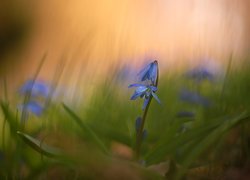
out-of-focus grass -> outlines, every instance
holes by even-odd
[[[141,100],[129,101],[131,91],[127,89],[127,81],[118,79],[115,72],[108,80],[96,87],[89,102],[73,109],[68,105],[64,105],[58,100],[51,101],[50,105],[41,117],[30,116],[26,123],[26,129],[18,135],[16,132],[20,130],[20,113],[16,114],[15,105],[2,99],[2,112],[1,121],[6,120],[6,130],[1,133],[5,135],[4,143],[1,136],[1,154],[0,165],[3,169],[0,174],[4,178],[51,178],[60,176],[66,178],[115,179],[123,177],[134,179],[152,179],[164,178],[156,172],[160,172],[171,178],[179,178],[184,175],[189,178],[195,168],[206,169],[203,173],[195,173],[197,178],[206,177],[215,178],[221,176],[226,177],[229,170],[234,168],[240,171],[249,166],[249,137],[250,77],[250,73],[246,67],[244,69],[229,71],[225,77],[211,83],[206,81],[198,85],[184,77],[182,73],[161,73],[157,95],[161,100],[162,106],[153,101],[151,105],[145,127],[149,133],[142,145],[142,156],[145,166],[139,166],[132,156],[135,144],[135,119],[141,115]],[[211,105],[206,107],[181,102],[178,96],[181,89],[186,87],[198,91],[210,99]],[[47,157],[47,153],[52,153],[47,145],[59,149],[65,158]],[[176,116],[178,112],[184,110],[190,110],[196,113],[195,118],[181,118]],[[166,168],[162,170],[157,166],[162,163],[167,163]],[[149,170],[151,165],[156,166],[156,171]],[[103,148],[108,153],[103,153]]]

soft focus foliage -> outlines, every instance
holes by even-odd
[[[157,93],[161,99],[162,106],[157,106],[156,101],[151,102],[142,136],[141,158],[139,162],[134,158],[134,154],[136,142],[136,135],[142,122],[142,117],[137,115],[141,110],[138,100],[134,102],[129,101],[129,91],[120,84],[115,75],[97,87],[89,101],[79,106],[72,107],[59,99],[52,101],[49,106],[45,103],[41,106],[37,104],[43,101],[43,97],[37,98],[38,94],[46,94],[45,88],[35,88],[37,96],[31,96],[28,100],[26,109],[38,115],[43,114],[43,116],[30,116],[29,121],[25,121],[25,127],[20,122],[20,113],[16,113],[15,101],[8,101],[3,97],[1,101],[1,114],[2,128],[0,152],[0,178],[50,179],[54,177],[58,178],[93,179],[163,179],[167,177],[171,179],[177,179],[183,176],[193,179],[209,178],[214,179],[221,177],[228,178],[232,170],[239,173],[236,179],[244,176],[249,177],[246,170],[249,166],[250,157],[249,152],[249,123],[250,93],[249,79],[250,75],[248,69],[234,70],[229,69],[224,80],[216,83],[205,80],[198,83],[183,76],[183,72],[170,74],[162,71],[158,87],[148,85],[136,84],[131,86],[136,88],[133,99],[140,97],[146,98],[158,89]],[[198,173],[196,169],[203,169],[204,171]],[[24,98],[24,93],[17,100]],[[43,108],[46,108],[46,113],[43,113]]]

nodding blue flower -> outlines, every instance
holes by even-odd
[[[176,116],[180,118],[194,118],[195,117],[195,113],[194,112],[186,111],[181,111],[179,112],[178,112]]]
[[[44,110],[44,108],[38,103],[34,101],[31,101],[23,105],[20,105],[19,107],[22,111],[23,109],[27,110],[27,111],[32,113],[36,115],[37,116],[41,116]]]
[[[158,65],[157,61],[155,61],[149,64],[143,69],[139,73],[138,75],[140,76],[140,81],[143,81],[150,80],[153,85],[155,85],[157,79],[158,73]]]
[[[187,77],[194,80],[199,83],[200,82],[204,80],[207,80],[212,81],[215,77],[214,73],[206,67],[200,66],[201,67],[197,67],[192,70],[188,71],[186,74]]]
[[[41,81],[28,80],[20,89],[20,94],[25,94],[29,92],[30,92],[32,97],[40,96],[45,97],[47,97],[49,95],[49,91],[50,89],[48,85]]]
[[[134,100],[138,98],[139,97],[146,99],[145,100],[143,105],[143,109],[142,107],[143,111],[147,105],[149,101],[149,98],[152,96],[156,99],[159,104],[161,104],[160,100],[159,99],[155,93],[157,91],[157,87],[149,85],[137,84],[131,84],[129,87],[129,88],[133,87],[137,87],[134,93],[131,97],[131,100]]]
[[[180,98],[179,96],[180,100],[181,100],[188,103],[195,104],[199,105],[208,106],[211,104],[209,100],[206,98],[197,93],[184,89],[183,89],[180,94]]]

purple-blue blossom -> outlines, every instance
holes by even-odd
[[[158,65],[157,61],[155,61],[149,64],[143,69],[141,71],[138,75],[139,75],[140,79],[140,81],[144,81],[148,80],[151,81],[151,82],[154,86],[156,83],[157,78],[158,74]]]
[[[26,111],[34,114],[38,116],[41,116],[43,112],[44,108],[38,103],[34,101],[31,101],[27,103],[19,106],[21,110],[26,110]]]
[[[180,92],[180,97],[179,95],[180,100],[181,100],[188,103],[196,104],[205,106],[209,106],[211,104],[209,100],[206,98],[197,93],[184,89]]]
[[[186,77],[187,77],[194,80],[199,83],[200,82],[204,80],[206,80],[213,81],[215,77],[214,73],[208,68],[204,66],[201,66],[197,67],[193,69],[186,72]]]
[[[155,93],[157,91],[157,87],[149,85],[137,84],[133,84],[129,86],[129,88],[134,87],[136,87],[134,94],[132,95],[130,99],[133,100],[137,99],[138,97],[143,98],[145,99],[143,107],[144,110],[147,105],[149,101],[149,98],[152,96],[156,99],[158,103],[161,103],[158,97]]]
[[[28,80],[20,89],[19,91],[21,95],[26,94],[30,92],[32,97],[40,96],[45,97],[47,97],[49,95],[50,87],[45,83],[41,81]]]

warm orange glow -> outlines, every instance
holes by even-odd
[[[247,49],[246,43],[247,29],[246,2],[235,0],[167,0],[163,1],[157,0],[125,0],[121,1],[113,0],[91,0],[93,1],[79,0],[66,1],[59,0],[43,1],[32,4],[34,7],[34,25],[33,34],[23,53],[23,56],[19,56],[20,64],[17,69],[23,71],[18,77],[24,79],[31,75],[39,60],[46,50],[49,54],[41,76],[51,78],[56,68],[59,61],[62,57],[67,60],[66,71],[70,72],[71,76],[66,75],[68,80],[74,80],[78,77],[95,79],[99,79],[104,72],[120,63],[128,62],[136,64],[148,58],[158,59],[159,63],[171,67],[185,63],[192,63],[202,57],[210,57],[221,62],[227,62],[229,56],[240,57],[244,56]]]

